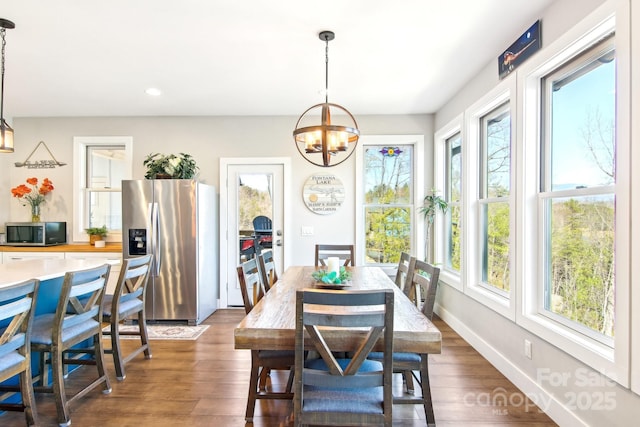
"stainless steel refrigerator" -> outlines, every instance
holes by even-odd
[[[146,298],[146,314],[149,321],[184,321],[191,325],[199,324],[216,310],[219,296],[218,271],[217,205],[215,187],[191,180],[162,179],[158,180],[123,180],[122,185],[123,258],[153,254],[153,263]]]

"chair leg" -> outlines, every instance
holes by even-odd
[[[37,384],[40,386],[47,386],[49,381],[48,376],[48,370],[47,366],[46,361],[47,352],[43,351],[42,351],[38,354],[40,355],[39,360],[39,378],[40,378]]]
[[[126,376],[124,368],[124,362],[122,356],[122,351],[120,342],[119,331],[119,323],[118,319],[113,318],[111,324],[110,328],[111,332],[111,351],[113,355],[114,362],[117,380],[120,381],[124,380]]]
[[[144,349],[145,359],[151,359],[152,357],[151,349],[149,343],[148,333],[147,329],[146,318],[143,311],[138,312],[138,324],[140,331],[141,345]]]
[[[26,421],[28,426],[37,425],[37,413],[35,409],[35,399],[32,380],[31,369],[28,365],[26,370],[20,373],[20,386]]]
[[[266,384],[267,380],[270,375],[270,369],[268,368],[264,368],[260,371],[259,390],[260,391],[266,391]]]
[[[94,335],[94,348],[95,352],[94,356],[96,363],[98,374],[98,381],[104,381],[104,387],[103,394],[107,394],[111,393],[112,389],[110,385],[110,381],[105,368],[104,359],[104,350],[102,340],[102,335],[100,331],[98,331],[97,335]]]
[[[293,384],[295,372],[295,368],[293,367],[291,367],[289,374],[286,391],[287,393],[291,393],[292,391]]]
[[[253,420],[257,391],[259,376],[259,367],[257,357],[254,353],[256,351],[252,351],[252,359],[249,390],[245,417],[245,421],[251,423]]]
[[[70,414],[69,414],[65,388],[64,383],[64,372],[62,359],[63,355],[54,345],[50,352],[52,372],[53,391],[58,417],[58,422],[60,426],[66,426],[70,425]]]
[[[415,392],[415,388],[413,380],[413,376],[412,371],[403,371],[402,374],[406,384],[407,393],[410,394],[414,394]]]
[[[434,427],[436,426],[434,413],[432,404],[432,400],[430,390],[430,385],[428,369],[428,354],[421,354],[421,368],[420,372],[421,378],[420,384],[421,383],[425,413],[426,421],[428,427]]]

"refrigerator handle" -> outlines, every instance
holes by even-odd
[[[149,215],[150,233],[149,232],[150,244],[149,253],[152,254],[152,258],[154,261],[153,275],[157,277],[160,272],[160,261],[158,257],[158,251],[157,246],[158,238],[157,234],[158,222],[157,220],[158,212],[157,213],[158,208],[157,203],[149,203],[148,208]]]
[[[162,259],[161,245],[160,226],[160,217],[159,219],[160,212],[157,201],[155,204],[154,202],[155,208],[155,215],[154,219],[155,223],[155,229],[154,233],[155,243],[154,248],[156,260],[156,276],[160,275]]]

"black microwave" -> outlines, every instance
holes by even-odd
[[[44,246],[66,244],[67,240],[66,222],[16,222],[5,224],[6,230],[6,245],[13,246]]]

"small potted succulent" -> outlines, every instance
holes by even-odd
[[[147,170],[145,176],[146,179],[193,179],[198,169],[195,161],[191,155],[183,153],[166,155],[158,153],[150,153],[143,162]]]
[[[103,227],[93,227],[85,229],[86,232],[89,236],[89,241],[91,245],[95,245],[96,240],[97,241],[104,240],[104,239],[108,233],[106,225],[101,226]]]

